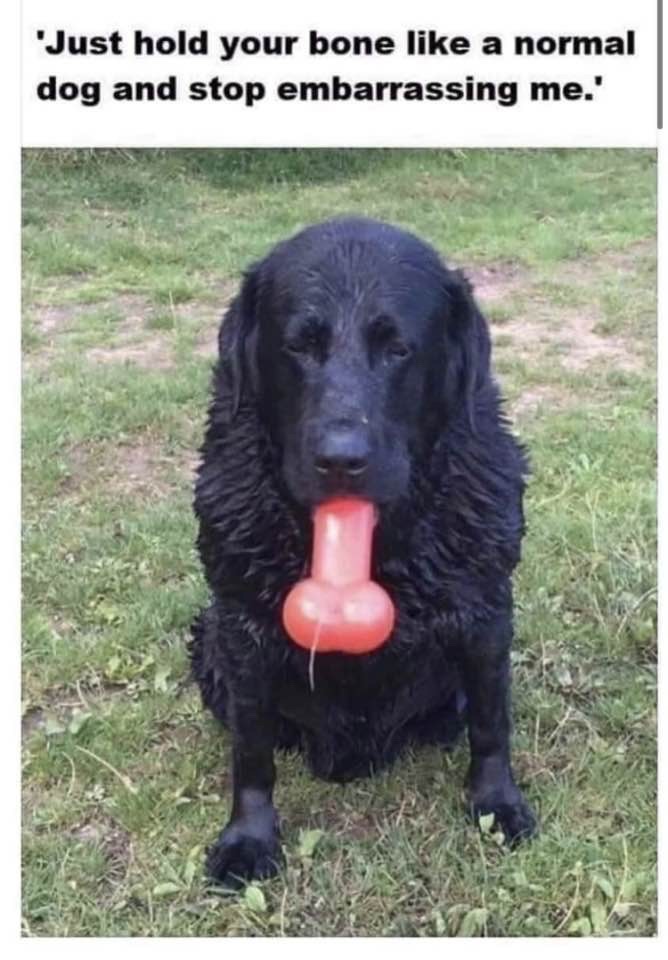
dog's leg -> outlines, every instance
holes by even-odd
[[[508,842],[512,844],[533,834],[536,829],[536,819],[515,782],[510,761],[510,643],[512,635],[511,619],[507,617],[490,623],[484,631],[478,631],[463,644],[460,661],[468,705],[468,725],[471,759],[467,784],[472,815],[477,819],[481,815],[493,813]]]
[[[265,665],[259,664],[254,671],[246,661],[243,674],[235,673],[235,681],[228,693],[228,721],[233,736],[233,804],[229,822],[207,853],[207,871],[211,877],[228,886],[237,887],[249,880],[266,878],[276,873],[282,860],[278,817],[272,798],[275,776],[273,753],[278,723],[275,690]]]

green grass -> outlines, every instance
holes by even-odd
[[[648,151],[31,151],[24,157],[24,875],[24,931],[42,935],[652,935],[656,926],[655,331],[655,154]],[[467,751],[411,753],[381,777],[340,788],[310,779],[298,757],[279,757],[278,795],[288,867],[281,877],[230,897],[208,887],[202,873],[203,849],[226,819],[229,801],[229,741],[202,710],[188,678],[184,645],[190,619],[206,593],[194,546],[190,469],[201,435],[217,321],[245,265],[302,224],[344,211],[383,217],[416,230],[455,263],[470,268],[497,336],[495,364],[519,431],[530,448],[534,473],[527,497],[528,536],[516,581],[517,613],[514,695],[516,768],[543,825],[539,839],[509,854],[463,818],[461,790]]]

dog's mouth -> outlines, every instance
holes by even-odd
[[[366,468],[355,473],[345,473],[330,475],[318,474],[317,483],[322,492],[322,499],[324,500],[336,497],[357,497],[367,499],[373,499],[369,495],[367,478],[368,472]]]
[[[314,508],[331,499],[342,497],[350,497],[379,502],[378,477],[373,464],[357,465],[350,465],[343,469],[308,464],[286,457],[283,466],[283,479],[294,498],[303,505]]]
[[[411,470],[409,458],[400,455],[388,456],[373,455],[366,458],[364,463],[357,463],[353,458],[337,464],[319,462],[317,457],[305,455],[289,448],[283,452],[281,471],[284,483],[292,499],[302,506],[311,509],[320,505],[330,499],[338,497],[352,497],[370,501],[379,508],[387,508],[404,497],[409,487]]]

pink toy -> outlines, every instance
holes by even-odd
[[[337,498],[323,504],[314,511],[314,540],[311,577],[297,584],[287,596],[283,610],[283,623],[290,637],[300,646],[315,652],[340,652],[350,654],[365,654],[381,646],[388,638],[393,628],[395,616],[393,604],[385,591],[370,579],[372,536],[376,520],[374,506],[367,501],[350,498]]]

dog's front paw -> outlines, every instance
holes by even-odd
[[[470,797],[470,809],[476,824],[481,816],[494,815],[494,827],[502,831],[506,842],[512,847],[523,840],[527,839],[536,834],[538,827],[537,820],[535,815],[518,788],[514,786],[510,789],[476,796],[473,792]]]
[[[270,878],[278,872],[283,862],[278,829],[258,830],[242,822],[231,822],[221,833],[216,842],[207,849],[206,868],[207,874],[215,881],[231,889],[238,889],[251,880],[261,880]]]

